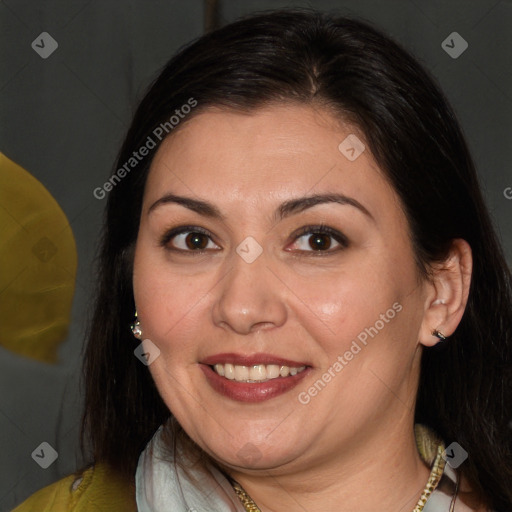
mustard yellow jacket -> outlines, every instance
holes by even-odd
[[[80,474],[72,474],[38,491],[13,510],[13,512],[137,512],[135,497],[135,483],[123,479],[116,475],[105,464],[97,464]]]

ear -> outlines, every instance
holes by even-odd
[[[435,329],[447,337],[451,336],[456,329],[464,313],[468,298],[472,272],[472,251],[468,243],[462,239],[454,239],[447,258],[442,262],[434,264],[431,268],[432,276],[427,286],[428,290],[425,302],[425,311],[419,334],[419,342],[425,346],[433,346],[442,340],[432,334]]]

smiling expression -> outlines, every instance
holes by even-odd
[[[417,336],[423,319],[425,291],[416,266],[407,221],[397,196],[367,149],[351,162],[337,147],[351,133],[364,140],[356,129],[339,123],[325,111],[298,105],[277,105],[245,114],[212,109],[195,115],[161,145],[153,161],[146,184],[135,254],[133,281],[135,299],[144,337],[156,344],[162,353],[149,367],[162,398],[191,438],[220,462],[233,467],[276,468],[321,460],[351,449],[374,428],[408,414],[416,393],[420,354]],[[373,334],[352,359],[333,372],[334,365],[367,328]],[[330,371],[332,378],[306,405],[297,398]],[[376,322],[396,303],[401,312],[375,330]]]

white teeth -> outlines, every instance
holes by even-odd
[[[224,376],[229,379],[232,380],[236,379],[235,378],[234,366],[231,364],[224,364],[226,365],[221,365],[219,366],[224,366]]]
[[[257,365],[250,367],[249,374],[249,379],[259,381],[263,380],[267,378],[267,373],[266,369],[264,365]]]
[[[235,381],[244,381],[249,379],[249,368],[245,366],[241,366],[235,365],[234,368]]]
[[[268,379],[272,379],[280,376],[280,369],[279,365],[267,365],[266,369],[267,371],[267,377]]]
[[[239,382],[263,382],[280,377],[294,376],[301,372],[306,368],[305,366],[297,367],[290,367],[282,365],[277,365],[273,364],[267,365],[262,364],[250,366],[235,365],[228,363],[224,364],[215,364],[213,368],[217,374],[230,380],[235,380]]]

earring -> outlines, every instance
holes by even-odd
[[[448,338],[444,334],[436,329],[435,328],[432,332],[432,335],[436,337],[442,342],[446,340]]]
[[[142,336],[142,332],[138,318],[137,311],[135,311],[135,318],[134,322],[130,327],[134,336],[139,340]]]

